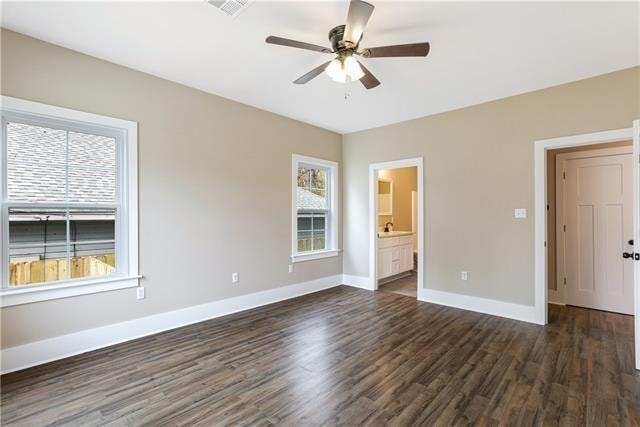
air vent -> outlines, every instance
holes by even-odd
[[[251,4],[253,0],[208,0],[208,3],[219,9],[227,15],[231,17],[236,17],[243,11]]]

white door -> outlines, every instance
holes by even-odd
[[[564,211],[566,228],[565,241],[565,256],[566,294],[567,304],[627,314],[634,314],[634,264],[622,258],[622,253],[633,251],[634,226],[633,213],[633,175],[632,154],[618,154],[598,157],[571,159],[565,161],[565,174]]]

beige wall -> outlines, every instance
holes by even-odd
[[[129,289],[5,308],[0,311],[2,348],[9,347],[85,329],[341,273],[342,257],[319,260],[296,264],[294,273],[288,274],[291,227],[291,154],[296,153],[341,161],[341,139],[340,135],[49,44],[4,29],[1,34],[1,93],[6,95],[139,122],[139,199],[140,269],[147,295],[145,300],[135,300],[135,289]],[[240,283],[230,284],[231,272],[240,272]]]
[[[429,117],[342,136],[11,32],[3,30],[1,49],[1,94],[139,122],[140,267],[148,298],[138,301],[131,289],[5,308],[0,311],[2,348],[175,309],[336,274],[368,276],[368,163],[423,156],[425,169],[425,285],[430,288],[526,304],[533,304],[533,140],[624,127],[640,116],[639,93],[640,68],[636,68]],[[294,273],[287,273],[290,251],[290,160],[293,152],[342,162],[344,256],[297,264]],[[527,207],[530,216],[525,220],[513,220],[514,207]],[[240,284],[230,284],[230,274],[240,271]],[[468,282],[460,282],[460,270],[470,271]]]
[[[412,210],[411,191],[417,191],[417,167],[410,167],[406,168],[401,168],[379,171],[379,177],[392,181],[393,189],[393,216],[383,215],[379,215],[379,226],[384,227],[385,223],[390,222],[394,224],[393,229],[397,231],[411,231],[412,227]]]
[[[626,146],[630,146],[633,141],[621,141],[604,144],[598,144],[579,147],[574,147],[547,151],[547,202],[548,206],[547,215],[547,239],[548,245],[547,280],[548,288],[554,290],[558,289],[556,273],[557,269],[556,213],[556,155],[564,153],[586,151],[590,150]]]
[[[529,305],[534,303],[533,142],[538,139],[629,127],[634,119],[640,117],[639,92],[640,68],[635,68],[441,114],[343,136],[343,150],[344,274],[368,276],[368,250],[369,238],[367,230],[368,194],[368,167],[370,163],[422,156],[424,160],[425,212],[425,286],[434,289]],[[513,218],[513,210],[518,207],[528,208],[528,218],[519,221]],[[469,280],[464,282],[459,279],[461,270],[469,271]]]

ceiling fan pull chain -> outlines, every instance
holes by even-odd
[[[351,78],[348,76],[346,76],[345,81],[345,89],[344,98],[346,102],[349,99],[351,90]]]

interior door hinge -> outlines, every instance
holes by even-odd
[[[566,232],[566,224],[564,224],[563,227],[563,232]]]
[[[566,277],[564,279],[564,285],[566,285],[567,284]]]
[[[563,179],[566,179],[566,172],[563,172]]]

